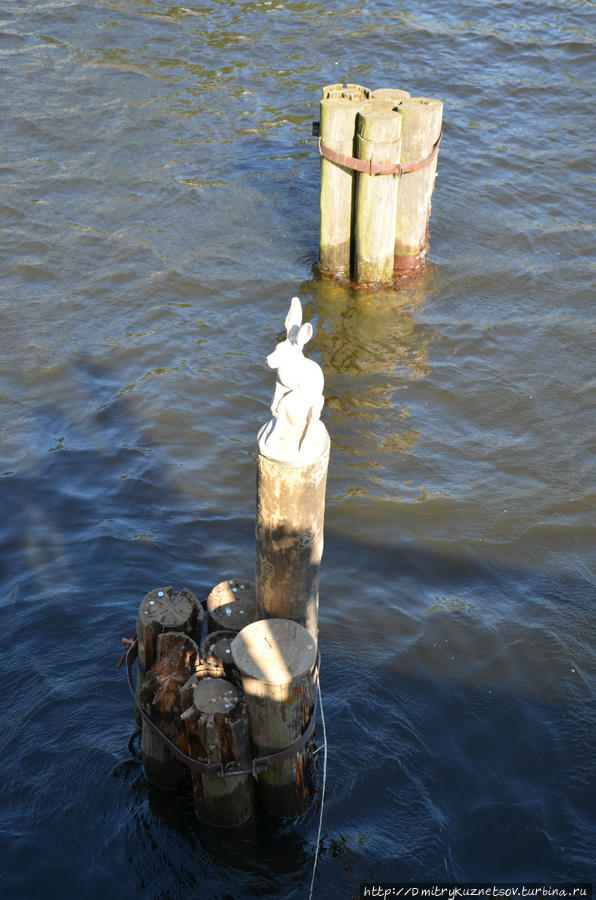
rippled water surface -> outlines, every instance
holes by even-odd
[[[254,571],[255,434],[267,417],[274,380],[264,361],[279,336],[291,295],[299,294],[317,333],[308,348],[326,372],[326,422],[332,441],[320,610],[321,678],[330,750],[315,898],[357,897],[360,881],[590,881],[595,872],[594,447],[594,3],[580,0],[402,3],[241,2],[134,0],[0,0],[1,352],[1,673],[5,697],[0,743],[2,897],[11,898],[307,898],[316,848],[318,808],[294,825],[265,822],[256,833],[213,832],[198,824],[188,804],[147,787],[139,763],[130,696],[116,661],[145,592],[160,584],[187,585],[201,596],[229,573]],[[444,99],[444,132],[432,213],[430,258],[422,278],[400,291],[361,292],[317,277],[319,161],[311,133],[322,85],[342,79]]]

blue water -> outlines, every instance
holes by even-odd
[[[255,435],[267,417],[274,379],[264,360],[278,339],[291,296],[299,293],[316,335],[307,348],[326,373],[324,419],[332,440],[319,623],[329,760],[314,897],[357,898],[361,881],[592,881],[596,866],[594,528],[594,3],[577,0],[471,3],[189,2],[184,6],[153,0],[0,0],[0,194],[1,606],[0,864],[5,898],[307,898],[314,863],[319,807],[295,824],[264,821],[247,832],[216,832],[198,823],[186,799],[161,794],[143,781],[129,691],[115,664],[145,592],[159,585],[189,586],[200,598],[228,574],[254,572]],[[444,100],[444,132],[432,210],[430,256],[423,276],[401,291],[359,292],[317,276],[319,162],[311,131],[323,85],[345,80]]]

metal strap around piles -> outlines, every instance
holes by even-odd
[[[318,147],[321,157],[341,166],[369,175],[394,175],[400,177],[405,174],[417,171],[430,165],[437,156],[442,137],[442,131],[429,156],[415,163],[399,164],[392,165],[380,163],[375,163],[371,160],[366,161],[342,154],[327,147],[319,136]]]
[[[256,780],[260,772],[265,771],[270,765],[281,762],[294,756],[304,748],[313,735],[316,719],[314,710],[309,722],[305,730],[298,740],[289,747],[275,753],[260,757],[256,757],[251,760],[251,767],[247,769],[226,769],[223,763],[206,763],[188,756],[159,729],[139,704],[139,708],[143,721],[150,729],[167,747],[174,756],[192,770],[199,773],[215,775],[220,778],[252,774]],[[123,639],[127,646],[125,653],[118,664],[119,668],[125,660],[129,688],[136,702],[136,697],[132,675],[132,668],[138,656],[138,643],[135,635],[130,639]],[[318,679],[320,666],[320,654],[318,650],[315,671]]]

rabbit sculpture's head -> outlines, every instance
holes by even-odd
[[[302,307],[298,297],[293,297],[285,323],[287,338],[278,344],[275,349],[267,358],[267,362],[270,367],[278,370],[278,380],[287,387],[293,387],[298,375],[301,360],[305,359],[302,352],[304,345],[312,338],[313,330],[311,323],[302,324]]]

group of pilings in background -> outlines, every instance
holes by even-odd
[[[391,284],[422,269],[429,246],[429,222],[441,132],[443,104],[439,99],[411,97],[407,91],[396,89],[371,90],[356,84],[324,86],[320,103],[319,150],[322,157],[320,203],[320,271],[324,274],[352,281],[359,285]]]
[[[162,790],[180,790],[190,786],[199,819],[216,826],[240,825],[259,809],[287,819],[307,811],[315,793],[314,717],[318,680],[318,583],[323,544],[324,503],[329,451],[329,439],[322,452],[305,462],[287,463],[259,453],[257,465],[256,584],[244,578],[230,578],[217,584],[202,603],[187,587],[174,594],[171,587],[155,588],[145,596],[138,611],[136,639],[131,639],[126,657],[129,683],[133,691],[132,666],[137,657],[136,716],[142,727],[142,762],[147,779]]]

